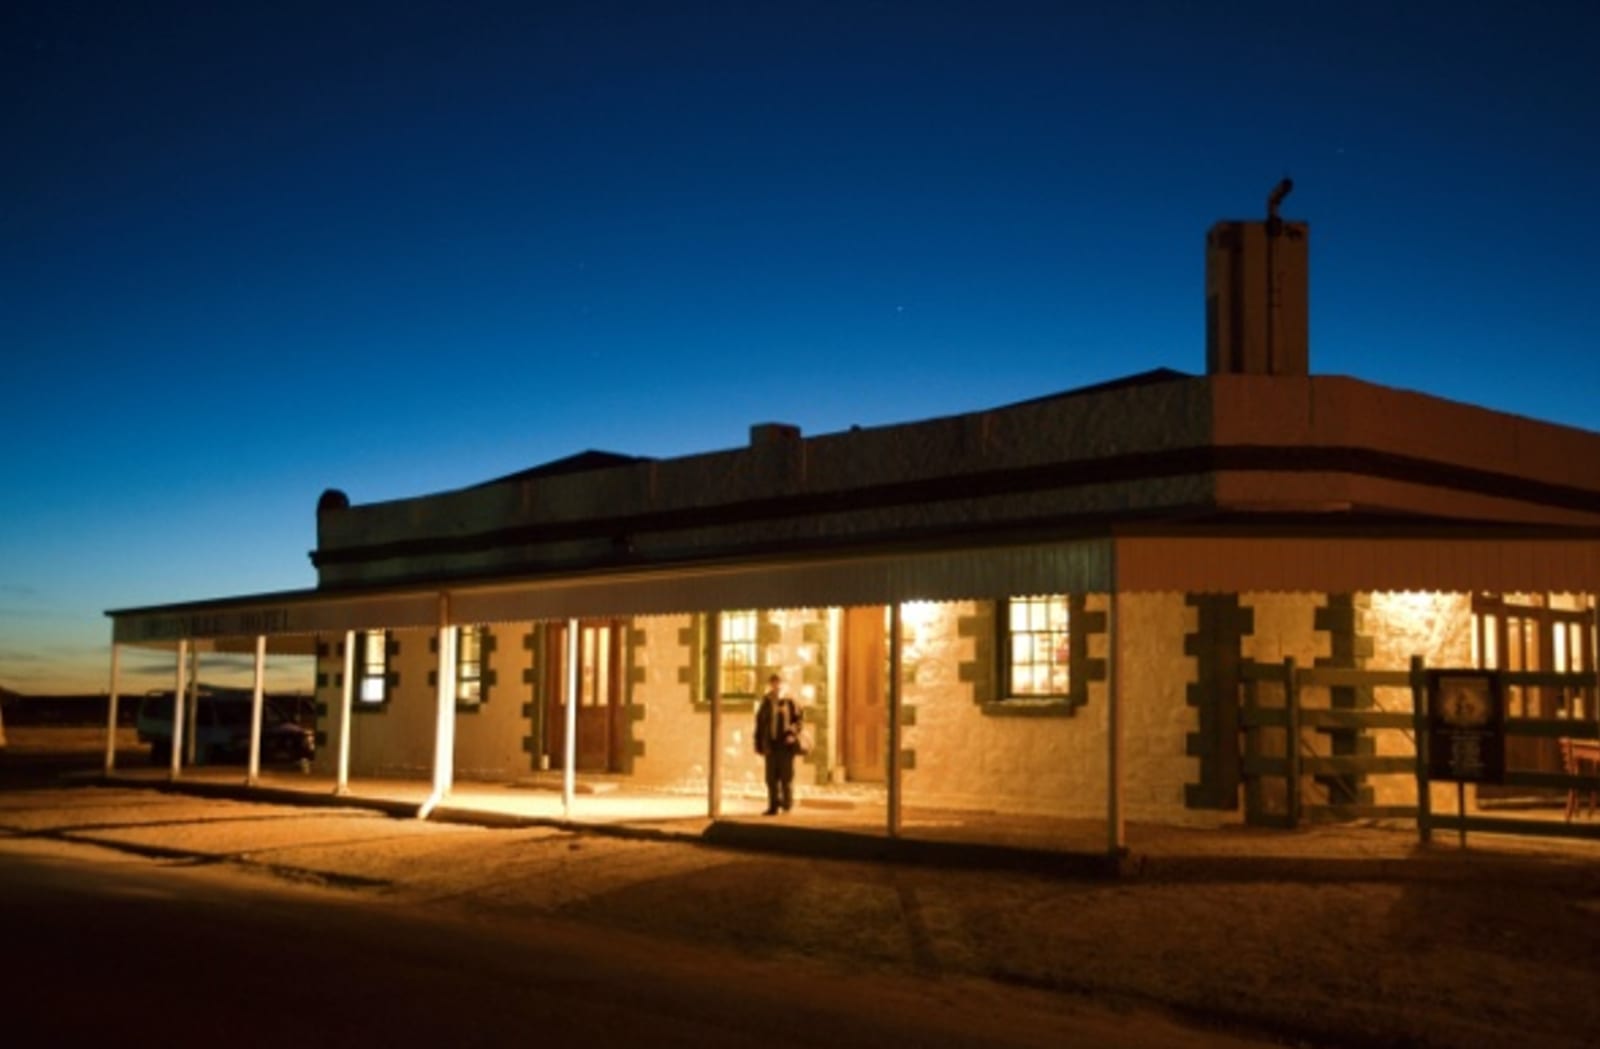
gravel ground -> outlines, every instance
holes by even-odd
[[[1476,837],[1470,850],[1441,844],[1423,851],[1400,829],[1348,828],[1281,835],[1271,854],[1245,856],[1223,834],[1159,852],[1135,877],[1080,881],[1044,874],[808,859],[554,828],[502,829],[401,820],[369,812],[206,799],[152,790],[85,786],[0,792],[0,833],[133,850],[155,858],[209,858],[268,876],[313,882],[397,906],[443,908],[476,921],[499,923],[536,915],[764,957],[793,958],[840,969],[909,972],[931,980],[979,979],[1095,998],[1133,1011],[1155,1009],[1198,1023],[1310,1045],[1592,1046],[1600,1021],[1600,852],[1591,846]]]

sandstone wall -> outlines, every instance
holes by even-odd
[[[432,775],[437,711],[435,630],[407,630],[390,632],[399,649],[390,656],[389,671],[399,679],[390,686],[386,703],[367,706],[353,701],[349,770],[352,777],[426,778]],[[493,674],[483,702],[475,708],[457,708],[454,770],[458,780],[511,781],[532,771],[534,760],[524,747],[531,728],[527,706],[533,694],[528,672],[533,659],[524,642],[529,624],[501,624],[490,628],[492,650],[486,654],[486,673]],[[314,767],[320,774],[335,775],[339,742],[343,668],[342,637],[323,638],[323,653],[317,661],[317,701],[325,712],[317,722],[323,736]]]
[[[1180,594],[1142,593],[1121,595],[1117,622],[1123,722],[1124,814],[1128,820],[1199,826],[1214,826],[1239,820],[1238,812],[1187,809],[1184,789],[1199,778],[1199,758],[1188,755],[1187,738],[1198,726],[1198,712],[1189,704],[1187,687],[1194,679],[1195,659],[1185,651],[1185,637],[1195,631],[1197,615]]]
[[[535,695],[531,674],[533,655],[528,645],[532,624],[493,624],[487,634],[493,639],[485,656],[485,673],[493,676],[485,690],[483,702],[474,707],[460,707],[456,720],[455,779],[509,783],[529,775],[537,765],[537,758],[526,749],[532,726],[528,708]]]
[[[1370,669],[1408,670],[1413,656],[1421,656],[1428,666],[1468,667],[1473,663],[1471,595],[1462,593],[1375,593],[1370,596],[1368,631],[1373,639],[1373,656],[1369,664]],[[1415,805],[1417,798],[1415,774],[1394,774],[1370,778],[1376,803]],[[1415,755],[1415,742],[1410,733],[1392,730],[1372,733],[1375,753],[1382,755]],[[1415,708],[1409,688],[1388,688],[1375,691],[1374,704],[1379,709],[1410,712]],[[1457,791],[1453,783],[1433,783],[1430,792],[1432,806],[1438,811],[1454,811]]]
[[[349,772],[352,778],[360,776],[415,778],[432,774],[436,699],[427,674],[438,664],[428,645],[435,632],[430,630],[390,631],[391,653],[389,659],[390,684],[385,703],[364,705],[357,699],[352,702]],[[344,664],[342,635],[325,638],[324,654],[319,657],[317,699],[328,713],[318,724],[325,727],[325,742],[318,750],[316,769],[326,775],[336,774],[341,731],[341,695]]]
[[[996,673],[993,659],[982,657],[986,637],[995,633],[993,602],[927,605],[926,622],[907,631],[904,653],[903,702],[907,709],[902,745],[909,758],[904,780],[906,804],[1097,818],[1105,814],[1107,773],[1105,681],[1090,681],[1087,703],[1070,713],[1031,713],[1026,702],[982,703],[975,679]],[[1106,654],[1104,634],[1091,641],[1091,655],[1104,660]],[[1105,599],[1092,596],[1090,608],[1102,612]]]

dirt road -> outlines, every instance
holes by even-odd
[[[404,912],[423,910],[495,929],[551,919],[671,950],[723,952],[756,964],[800,965],[851,979],[905,980],[936,996],[1029,992],[1077,1009],[1092,1001],[1133,1023],[1173,1018],[1204,1030],[1318,1045],[1587,1046],[1600,1026],[1600,872],[1595,852],[1483,841],[1467,851],[1440,848],[1335,874],[1304,859],[1319,847],[1311,834],[1293,840],[1295,857],[1240,862],[1237,857],[1168,857],[1135,879],[1079,881],[1035,874],[803,859],[547,828],[496,829],[392,819],[366,812],[207,800],[153,791],[86,787],[0,792],[0,833],[34,842],[97,844],[156,858],[199,859],[276,879],[319,886]]]

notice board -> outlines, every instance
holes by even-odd
[[[1505,774],[1505,714],[1501,681],[1496,672],[1480,670],[1434,670],[1429,672],[1428,691],[1428,774],[1431,779],[1494,784],[1503,782]]]

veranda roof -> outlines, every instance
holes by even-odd
[[[210,639],[222,650],[259,635],[274,638],[274,652],[309,651],[312,635],[348,630],[701,612],[748,608],[825,607],[989,598],[1055,592],[1212,592],[1301,591],[1337,593],[1383,591],[1600,592],[1600,538],[1592,534],[1365,535],[1235,533],[1123,535],[1002,546],[826,555],[532,577],[442,581],[436,584],[365,590],[304,590],[109,612],[117,644],[165,646],[181,638]]]

